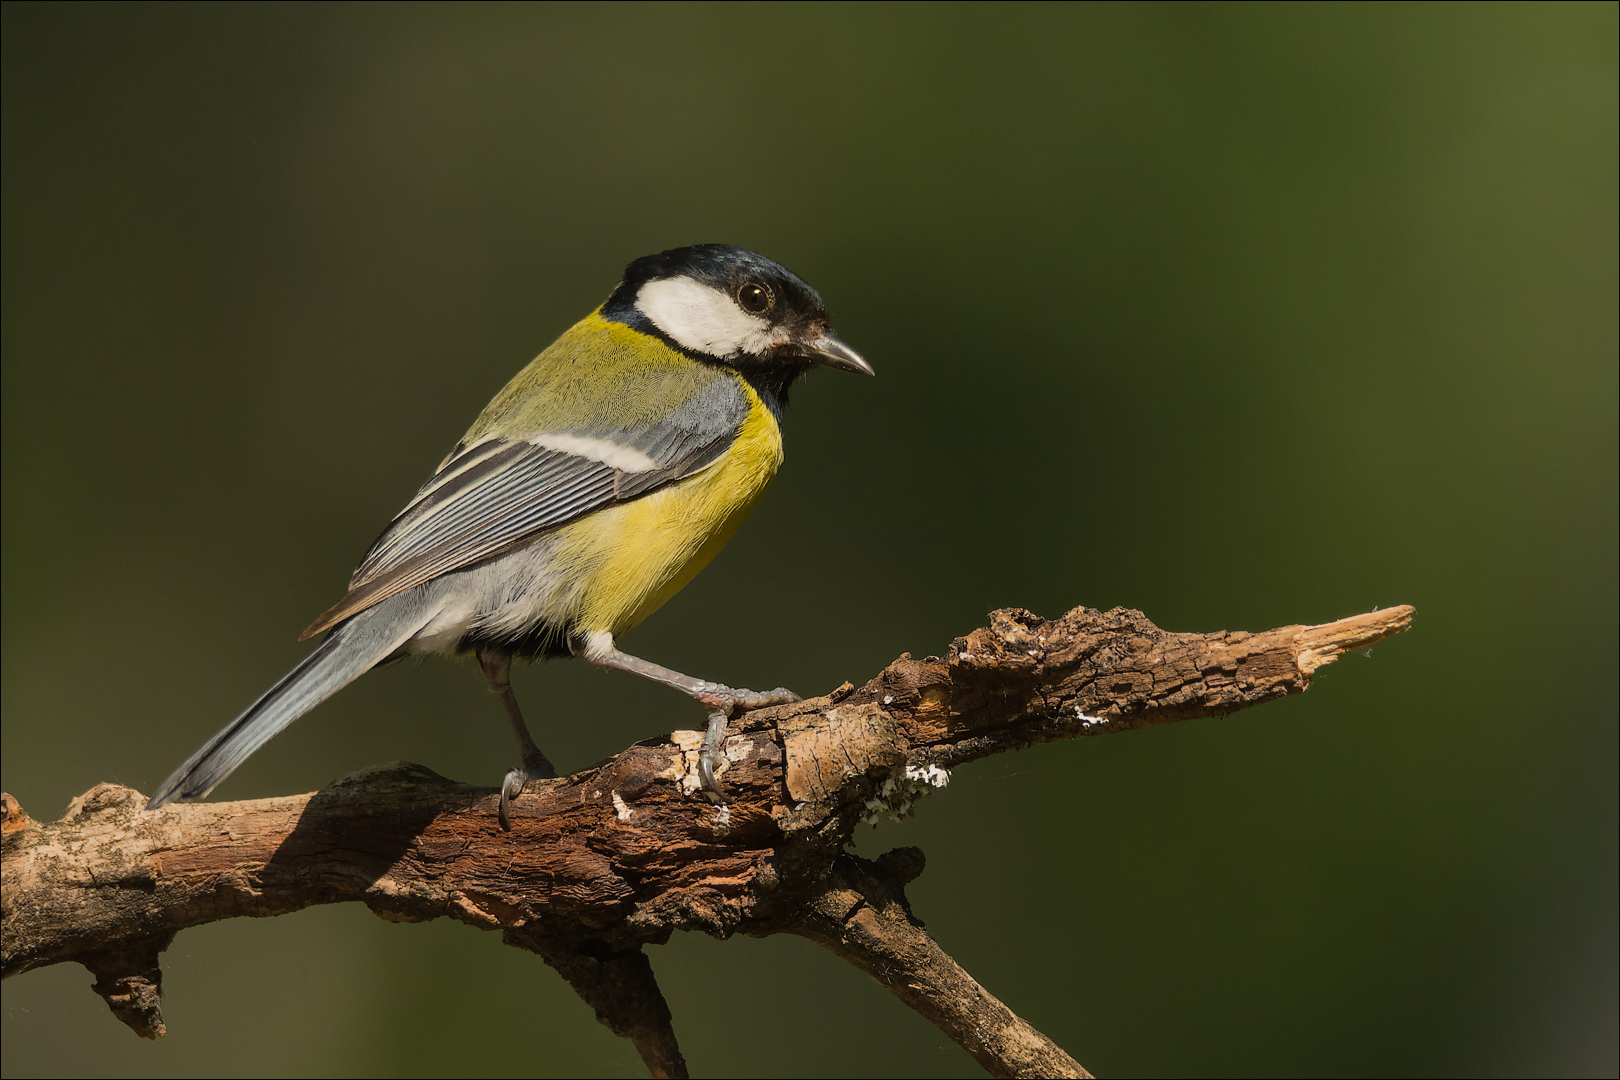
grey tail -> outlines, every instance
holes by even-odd
[[[397,605],[374,608],[334,630],[319,646],[173,772],[146,805],[150,811],[174,801],[202,799],[269,739],[390,655],[437,613],[403,610]]]

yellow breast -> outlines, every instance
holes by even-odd
[[[779,425],[753,389],[743,384],[752,407],[735,442],[718,460],[699,472],[643,498],[595,513],[561,531],[558,557],[585,572],[586,579],[577,597],[573,623],[579,632],[607,631],[617,637],[642,622],[691,580],[726,544],[756,505],[782,461],[783,451]]]

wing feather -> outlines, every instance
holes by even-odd
[[[348,594],[307,628],[302,637],[311,637],[406,589],[509,551],[543,533],[609,505],[640,498],[712,464],[733,443],[752,404],[736,378],[717,371],[719,377],[658,420],[610,431],[592,430],[534,433],[525,438],[484,438],[456,449],[378,539],[353,575]],[[619,463],[647,461],[653,468],[628,471],[583,452],[571,452],[535,442],[636,451],[635,455],[600,453]]]

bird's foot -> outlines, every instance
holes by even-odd
[[[555,778],[558,774],[547,758],[536,750],[534,755],[525,754],[525,767],[511,769],[504,777],[501,788],[498,813],[500,825],[503,831],[510,831],[510,807],[513,800],[521,794],[527,782],[531,780]]]
[[[727,725],[732,717],[754,709],[800,701],[800,696],[781,686],[771,691],[759,692],[711,684],[714,688],[697,694],[697,698],[710,708],[707,728],[699,759],[699,775],[702,788],[713,803],[722,804],[729,802],[716,776],[716,771],[721,762]]]

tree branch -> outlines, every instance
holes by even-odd
[[[939,947],[912,915],[902,888],[922,870],[922,854],[916,847],[894,850],[873,863],[846,853],[838,860],[821,893],[808,901],[803,918],[787,928],[817,942],[866,972],[957,1042],[995,1077],[1091,1078],[1077,1061],[988,992]]]
[[[510,834],[496,824],[496,794],[403,762],[360,771],[311,794],[232,803],[174,805],[148,813],[134,790],[103,783],[73,801],[61,821],[37,824],[8,795],[3,798],[3,975],[70,960],[86,965],[114,1013],[144,1037],[162,1036],[157,956],[179,930],[228,917],[281,915],[313,904],[358,901],[394,922],[453,917],[536,953],[560,971],[614,1032],[633,1040],[654,1076],[686,1076],[665,1003],[641,948],[685,929],[716,935],[794,933],[814,939],[874,976],[1000,1076],[1086,1076],[1076,1062],[980,987],[910,917],[902,888],[921,867],[921,853],[907,848],[873,864],[843,854],[856,824],[880,814],[901,815],[959,765],[1004,750],[1231,712],[1306,689],[1315,669],[1407,628],[1414,609],[1402,606],[1317,626],[1201,635],[1163,632],[1137,611],[1077,609],[1055,622],[1016,609],[994,612],[989,626],[955,641],[944,658],[903,656],[858,690],[847,684],[827,696],[746,714],[730,726],[722,780],[732,801],[720,807],[699,795],[696,768],[700,731],[648,740],[589,770],[532,785],[514,802]]]
[[[686,1078],[689,1074],[674,1033],[671,1014],[643,950],[600,956],[586,944],[540,933],[532,924],[507,930],[502,939],[507,943],[536,953],[561,974],[586,1003],[596,1011],[598,1020],[619,1036],[631,1040],[654,1078]]]

